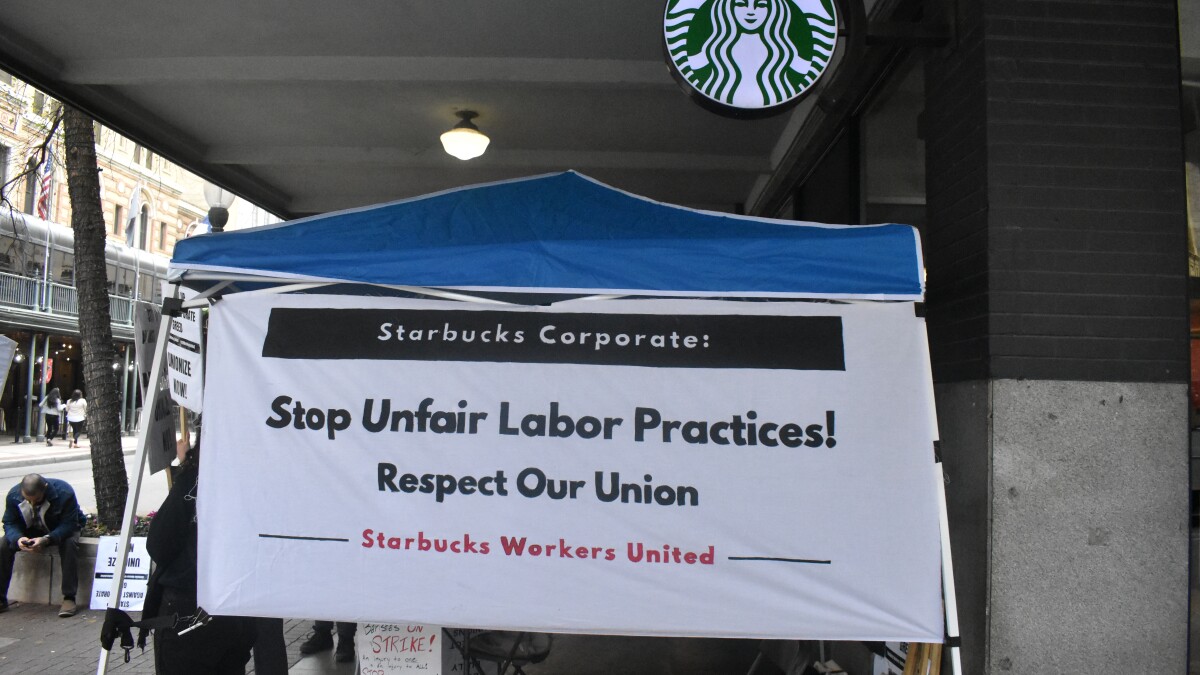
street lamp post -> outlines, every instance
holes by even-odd
[[[229,214],[228,210],[237,196],[232,193],[207,181],[204,186],[204,197],[209,207],[208,218],[212,233],[223,232],[225,226],[228,221]]]

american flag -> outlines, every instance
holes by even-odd
[[[53,182],[54,157],[52,149],[48,148],[45,161],[41,169],[41,178],[39,183],[38,194],[36,205],[36,216],[44,220],[50,220],[50,212]]]
[[[131,248],[134,248],[137,241],[138,226],[140,222],[141,206],[141,193],[143,185],[140,181],[137,186],[133,189],[133,193],[129,204],[127,217],[125,225],[126,229],[126,245]]]

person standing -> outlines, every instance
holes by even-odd
[[[65,405],[67,422],[70,428],[71,436],[69,447],[79,447],[79,438],[85,427],[86,421],[87,402],[80,390],[76,389],[72,393],[71,397]]]
[[[77,550],[80,534],[86,519],[80,508],[74,490],[67,482],[30,473],[8,492],[3,519],[4,536],[0,541],[0,612],[8,611],[7,593],[17,552],[40,552],[51,546],[59,547],[62,572],[61,590],[64,599],[59,614],[63,618],[74,616],[78,612],[75,600],[78,583]]]
[[[152,521],[147,538],[147,550],[156,565],[148,586],[143,619],[173,615],[178,618],[173,626],[154,629],[155,672],[161,675],[243,675],[257,637],[256,623],[254,618],[214,616],[203,625],[181,634],[198,614],[197,599],[197,526],[196,495],[200,444],[198,435],[195,447],[190,449],[183,440],[178,443],[177,452],[181,460],[171,490]]]
[[[45,437],[47,446],[53,446],[52,440],[59,434],[60,419],[63,408],[59,387],[55,387],[47,392],[40,405],[41,410],[44,417],[46,428],[46,432]]]
[[[299,650],[302,655],[310,655],[333,648],[334,642],[331,633],[336,626],[336,632],[338,636],[335,657],[335,662],[350,662],[354,660],[354,640],[357,624],[352,622],[335,622],[320,620],[314,620],[312,628],[312,633],[300,646]]]

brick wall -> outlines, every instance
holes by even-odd
[[[985,379],[987,367],[988,285],[987,230],[988,220],[985,65],[983,45],[983,10],[979,2],[961,2],[956,44],[929,58],[926,70],[926,106],[922,126],[926,141],[926,176],[927,222],[926,226],[927,318],[936,382],[948,379]]]
[[[931,60],[927,70],[927,170],[929,213],[929,316],[936,378],[942,381],[985,377],[1109,381],[1183,382],[1187,378],[1186,231],[1180,116],[1177,17],[1175,0],[1109,3],[1050,0],[989,0],[960,4],[959,44]]]

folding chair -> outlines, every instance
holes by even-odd
[[[509,631],[465,631],[462,641],[457,641],[449,631],[443,630],[447,638],[463,657],[465,673],[469,674],[484,675],[482,662],[496,663],[497,675],[508,675],[510,668],[513,675],[526,675],[523,666],[542,662],[549,655],[553,640],[552,634]]]

